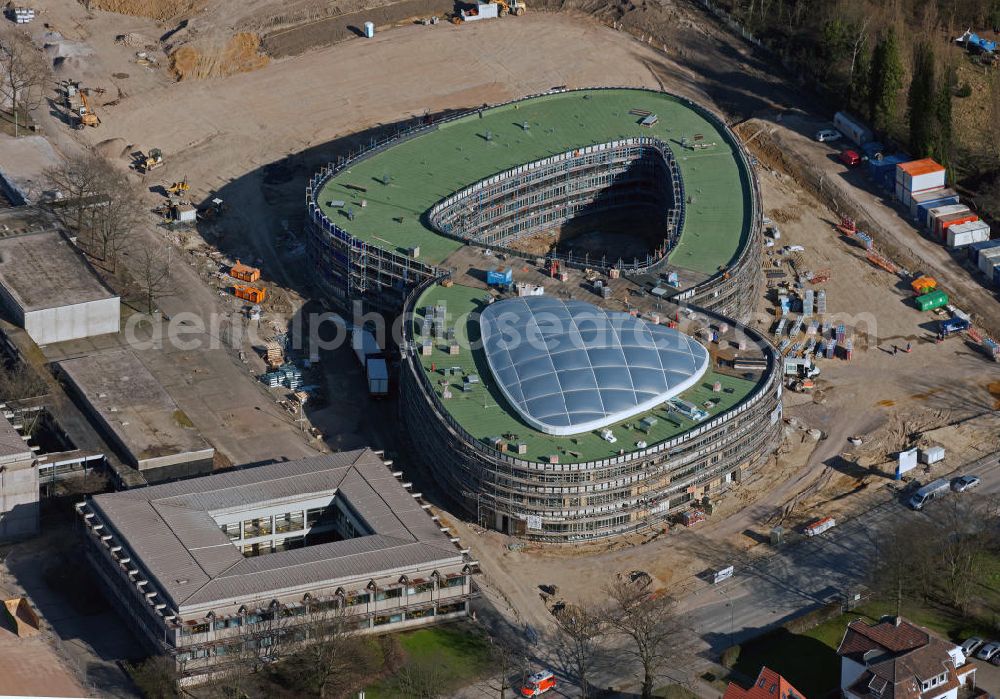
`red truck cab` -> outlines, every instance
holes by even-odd
[[[843,164],[849,167],[857,167],[861,162],[861,156],[856,151],[848,149],[841,152],[839,159]]]

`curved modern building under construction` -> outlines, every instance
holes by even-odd
[[[474,520],[504,531],[541,540],[568,541],[635,530],[720,492],[772,453],[780,432],[780,379],[775,351],[764,338],[738,324],[749,317],[761,289],[761,214],[756,181],[742,147],[717,116],[683,98],[652,90],[611,88],[553,92],[467,113],[408,132],[321,171],[309,185],[308,200],[316,276],[328,297],[345,305],[360,301],[365,309],[404,314],[399,402],[413,458],[420,460]]]

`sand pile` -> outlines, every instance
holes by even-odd
[[[249,33],[237,33],[225,45],[218,47],[188,44],[178,48],[170,54],[171,69],[178,80],[200,79],[226,76],[256,70],[266,65],[270,58],[260,53],[260,36]]]
[[[95,152],[102,157],[110,160],[114,160],[124,158],[129,159],[133,147],[121,138],[111,138],[98,143],[94,148]]]
[[[187,13],[192,13],[200,9],[205,4],[205,0],[86,0],[84,4],[91,10],[101,10],[126,15],[147,17],[158,20],[166,20]]]
[[[116,36],[115,43],[124,46],[131,48],[143,48],[149,46],[155,46],[155,43],[143,35],[130,32]]]

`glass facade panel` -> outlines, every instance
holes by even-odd
[[[262,536],[269,536],[272,532],[272,523],[270,517],[247,520],[243,521],[243,534],[244,538],[252,538]]]
[[[303,530],[305,525],[304,511],[296,511],[283,514],[275,517],[275,532],[281,534]]]

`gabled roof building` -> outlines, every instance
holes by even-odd
[[[724,694],[722,699],[806,699],[804,695],[788,682],[785,678],[775,671],[763,666],[760,671],[756,680],[750,688],[744,689],[734,682],[730,682]]]
[[[933,636],[930,632],[899,617],[893,617],[870,625],[861,620],[855,620],[849,624],[837,652],[841,659],[841,689],[847,699],[957,699],[959,688],[974,680],[975,665],[966,661],[960,647]]]
[[[476,563],[427,511],[428,507],[408,491],[377,453],[366,449],[236,470],[231,472],[93,497],[77,506],[86,530],[88,554],[113,602],[138,628],[153,651],[173,655],[186,678],[210,672],[235,652],[233,643],[276,647],[281,636],[294,633],[317,613],[335,609],[355,629],[378,632],[467,615]]]

